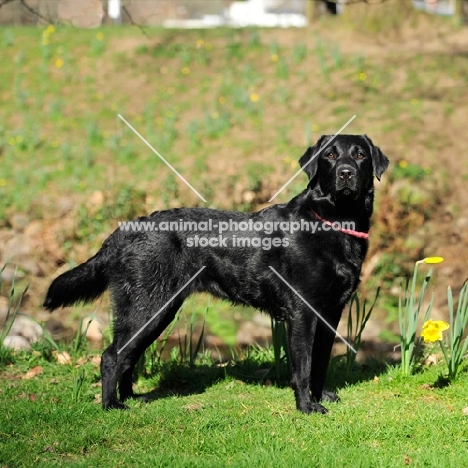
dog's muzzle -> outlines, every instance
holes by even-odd
[[[346,166],[341,168],[337,170],[336,189],[337,194],[343,196],[357,198],[359,190],[357,177],[356,176],[356,172],[352,169]]]

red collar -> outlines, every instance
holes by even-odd
[[[335,229],[336,228],[333,229],[341,232],[355,237],[358,238],[368,239],[369,238],[369,234],[365,232],[356,231],[354,230],[344,229],[340,227],[341,228]],[[320,216],[313,210],[311,210],[312,212],[321,222],[330,226],[332,226],[336,225],[336,224],[324,219]]]

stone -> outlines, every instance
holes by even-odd
[[[9,221],[14,230],[18,232],[22,232],[28,224],[29,222],[29,217],[25,214],[21,213],[17,213],[15,212],[10,216]]]
[[[4,323],[7,317],[8,309],[9,305],[9,301],[6,297],[0,296],[0,326]]]
[[[247,346],[255,344],[264,345],[268,342],[271,342],[271,320],[269,316],[260,313],[256,313],[251,321],[247,321],[242,323],[237,333],[236,340],[237,345],[242,346]]]
[[[30,343],[35,343],[42,337],[43,333],[42,327],[36,322],[25,315],[17,315],[14,321],[10,330],[9,335],[15,336],[19,336],[24,338]]]
[[[78,2],[75,0],[61,0],[58,5],[58,16],[60,21],[65,21],[76,27],[89,28],[96,28],[100,26],[105,13],[104,12],[102,2],[99,0],[81,0]]]
[[[81,331],[83,334],[86,330],[86,337],[91,343],[96,344],[102,344],[102,333],[101,324],[97,320],[93,319],[91,321],[85,320],[83,322]],[[89,327],[88,325],[89,322]]]
[[[31,346],[29,341],[25,338],[21,336],[11,335],[7,335],[3,341],[3,345],[8,348],[12,349],[15,351],[29,351],[31,350]]]
[[[25,271],[35,276],[40,276],[41,270],[35,260],[34,260],[31,247],[25,235],[21,233],[11,239],[6,243],[2,258],[3,263],[9,262],[18,266]]]

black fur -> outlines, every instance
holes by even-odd
[[[367,240],[331,230],[287,232],[279,229],[272,233],[232,230],[223,233],[227,247],[188,247],[189,239],[197,235],[215,239],[220,235],[213,230],[128,232],[117,229],[104,243],[99,252],[85,263],[58,277],[50,286],[44,305],[48,310],[82,301],[92,301],[109,286],[113,300],[115,320],[114,341],[103,354],[101,366],[102,380],[102,403],[104,408],[127,408],[122,402],[133,395],[132,376],[134,367],[143,352],[171,322],[182,303],[192,293],[207,292],[221,298],[260,309],[279,320],[286,320],[288,327],[292,380],[297,409],[306,413],[327,411],[319,401],[339,399],[334,393],[323,390],[334,335],[303,302],[269,267],[273,267],[284,279],[336,329],[345,305],[358,285],[361,267],[367,251]],[[354,221],[356,231],[365,232],[369,230],[373,204],[373,174],[379,178],[388,166],[388,160],[367,136],[341,135],[333,139],[325,135],[301,157],[300,163],[310,179],[307,189],[287,203],[272,206],[255,213],[230,212],[198,208],[182,208],[154,213],[138,221],[228,221],[298,221],[319,222],[316,216],[331,221]],[[283,245],[265,249],[261,247],[232,247],[234,237],[265,240],[275,238]],[[203,266],[201,273],[177,295],[173,297]],[[169,301],[168,305],[154,319],[154,315]],[[135,337],[136,332],[149,323],[142,332]],[[120,401],[116,395],[119,386]]]

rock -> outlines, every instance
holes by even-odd
[[[31,350],[31,346],[29,341],[25,338],[21,336],[11,335],[7,335],[3,341],[3,345],[8,348],[12,349],[16,351],[29,351]]]
[[[41,270],[32,256],[33,252],[24,234],[18,234],[6,243],[2,258],[3,263],[9,262],[13,264],[17,264],[20,268],[27,272],[37,276],[41,273]]]
[[[461,229],[465,230],[468,229],[468,217],[464,217],[457,219],[455,223],[456,229]]]
[[[100,209],[104,203],[104,195],[102,191],[96,190],[91,195],[88,199],[87,201],[87,205],[94,207],[99,207]]]
[[[53,339],[57,341],[63,340],[72,339],[74,335],[74,331],[70,328],[65,327],[61,321],[54,318],[52,318],[46,321],[45,326],[46,331],[50,334]]]
[[[269,330],[271,331],[271,318],[267,314],[263,313],[256,312],[254,315],[252,321],[253,319],[254,324],[255,324],[260,327],[265,327]]]
[[[58,12],[59,20],[69,22],[75,27],[90,28],[96,28],[100,26],[104,15],[102,3],[100,0],[82,0],[78,2],[75,0],[61,0],[58,5]]]
[[[242,323],[236,337],[236,343],[240,346],[246,346],[256,344],[264,345],[271,340],[271,319],[265,314],[256,313],[253,318],[253,320]]]
[[[23,276],[21,272],[16,271],[16,269],[14,265],[9,264],[8,263],[1,273],[1,280],[6,284],[12,284],[16,273],[16,277]]]
[[[25,315],[18,315],[15,320],[10,330],[9,335],[14,336],[19,336],[24,338],[30,343],[35,343],[42,337],[43,333],[42,327],[36,322],[31,319]]]
[[[0,296],[0,326],[3,324],[6,319],[8,311],[9,301],[6,297]]]
[[[86,330],[86,338],[92,343],[98,345],[102,344],[102,328],[100,323],[97,320],[93,319],[91,321],[85,320],[83,322],[81,331],[83,334]],[[89,322],[89,327],[88,325]]]
[[[15,233],[10,229],[1,229],[0,232],[0,254],[3,254],[4,250],[4,247],[7,243],[9,241],[14,237]]]
[[[244,203],[252,203],[254,200],[256,196],[256,194],[254,191],[248,190],[244,192],[243,191],[242,198]]]
[[[29,222],[29,218],[26,214],[14,212],[11,216],[10,215],[9,221],[14,230],[18,232],[22,232],[28,224]]]

